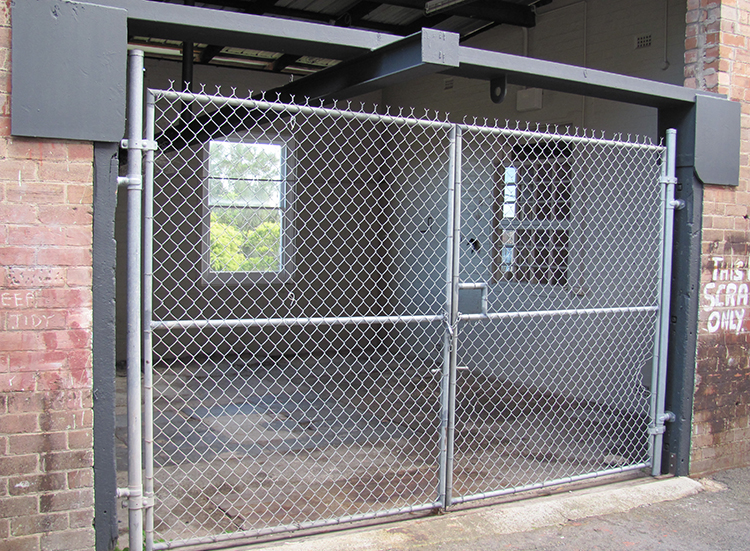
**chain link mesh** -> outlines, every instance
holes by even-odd
[[[442,379],[444,359],[451,127],[446,121],[352,111],[156,91],[153,256],[155,538],[176,544],[229,533],[257,534],[438,506]],[[485,307],[481,289],[460,291],[454,494],[458,500],[484,492],[647,461],[648,390],[644,385],[652,362],[660,240],[659,147],[467,126],[463,129],[460,281],[487,284]],[[491,313],[543,312],[535,316],[495,319]],[[604,310],[583,315],[548,313],[574,309]]]
[[[459,324],[456,414],[454,499],[459,502],[467,497],[640,464],[648,461],[649,404],[655,328],[658,314],[661,235],[661,148],[645,144],[598,141],[575,136],[501,132],[496,129],[471,127],[463,131],[461,281],[487,283],[487,319],[472,321],[471,313],[480,311],[477,291],[460,291],[459,304],[467,323]]]

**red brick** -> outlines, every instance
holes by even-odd
[[[80,329],[63,331],[48,331],[40,334],[46,350],[65,350],[86,349],[90,347],[91,334],[90,330]]]
[[[54,451],[63,451],[67,450],[67,440],[65,432],[59,432],[55,433],[43,432],[44,433],[12,435],[8,437],[8,446],[11,454],[17,455],[39,453],[46,453]],[[46,429],[42,426],[43,431]]]
[[[2,220],[8,224],[32,224],[38,222],[37,208],[32,205],[22,205],[16,204],[4,203],[0,205],[0,220]]]
[[[84,351],[72,351],[69,355],[68,361],[72,383],[77,387],[85,387],[89,385],[91,381],[91,369],[92,365],[91,358],[91,353],[88,349]]]
[[[94,531],[92,528],[74,530],[69,530],[62,532],[53,532],[41,536],[40,541],[40,551],[73,551],[93,549],[95,544]]]
[[[67,147],[65,143],[60,142],[30,138],[23,138],[18,137],[8,140],[8,147],[7,154],[10,158],[17,159],[36,160],[55,161],[65,161],[67,158]]]
[[[69,525],[71,529],[80,528],[90,528],[93,526],[94,514],[92,510],[83,510],[81,511],[76,511],[68,513],[69,517]]]
[[[21,536],[66,530],[69,526],[68,513],[57,513],[55,514],[44,514],[23,516],[11,519],[11,525],[10,530],[12,536]]]
[[[38,214],[38,220],[44,224],[67,225],[90,225],[92,222],[92,209],[90,205],[57,205],[55,206],[45,206],[39,207]]]
[[[15,183],[37,179],[37,162],[26,160],[9,160],[5,159],[0,165],[0,180],[10,181]],[[23,184],[17,187],[24,188]],[[12,202],[16,202],[11,199],[9,193],[9,198]]]
[[[1,417],[0,418],[0,434],[15,434],[37,432],[38,430],[38,415],[34,413],[27,413],[23,414],[7,414]]]
[[[53,492],[66,489],[66,473],[44,473],[42,474],[25,475],[9,478],[9,493],[12,495],[24,495]]]
[[[30,473],[37,471],[39,467],[38,455],[34,454],[25,455],[0,457],[0,474],[4,476],[9,476]]]
[[[41,391],[51,391],[75,388],[70,372],[46,371],[44,372],[35,373],[36,379],[36,390]]]
[[[0,343],[0,351],[12,351],[41,350],[48,348],[38,332],[34,331],[6,331]]]
[[[41,470],[47,472],[62,471],[66,470],[87,468],[93,465],[92,461],[93,457],[91,450],[75,450],[77,451],[57,452],[46,454],[42,457]]]
[[[36,251],[32,250],[27,247],[22,247],[0,246],[0,265],[6,266],[13,265],[31,265],[36,263]]]
[[[37,373],[26,372],[24,373],[0,373],[0,392],[23,391],[34,391],[37,387]]]
[[[0,551],[39,551],[40,547],[40,537],[37,535],[20,538],[14,538],[11,540],[0,541]]]
[[[66,279],[67,285],[71,287],[80,286],[91,286],[93,281],[92,268],[88,267],[72,267],[66,269]]]
[[[7,270],[7,285],[12,287],[23,288],[54,287],[60,287],[65,285],[65,272],[64,268],[43,266],[27,267],[10,266]]]
[[[40,291],[37,300],[37,308],[78,308],[91,306],[92,302],[91,290],[87,289],[45,289]]]
[[[4,316],[6,330],[12,331],[17,330],[35,330],[66,329],[66,317],[64,311],[33,309],[35,310],[13,310],[5,312],[0,311],[0,315]]]
[[[8,245],[35,245],[58,246],[83,246],[90,245],[92,241],[92,235],[91,228],[87,227],[69,226],[10,226],[8,229]]]
[[[31,290],[2,290],[0,293],[0,309],[7,310],[22,310],[35,308],[37,303],[36,296],[36,292]]]
[[[44,494],[39,497],[39,509],[41,513],[77,510],[84,509],[93,506],[93,492],[91,488],[80,489]]]
[[[91,182],[93,173],[91,163],[49,162],[40,164],[38,169],[39,179],[46,182],[55,182],[76,183]],[[0,172],[0,180],[2,177],[2,172]]]
[[[41,264],[64,266],[91,266],[92,262],[92,253],[90,248],[74,247],[69,248],[54,248],[42,249],[37,252],[37,260]]]
[[[42,431],[47,432],[68,431],[74,429],[76,426],[76,420],[77,412],[71,411],[50,411],[39,414],[39,426]],[[66,449],[66,445],[62,444],[54,451],[64,450]]]
[[[66,190],[67,198],[67,203],[72,204],[91,204],[93,197],[93,185],[68,185]]]
[[[92,309],[75,309],[67,312],[66,327],[73,329],[87,329],[92,327]]]
[[[6,196],[7,201],[13,203],[36,204],[41,204],[64,203],[66,190],[64,185],[58,184],[21,182],[21,185],[9,185]]]
[[[12,413],[54,411],[66,411],[79,406],[80,402],[78,393],[74,391],[62,391],[58,392],[18,393],[9,395],[8,402],[8,411]]]
[[[90,449],[93,445],[93,435],[91,430],[85,429],[84,430],[72,431],[68,431],[68,448],[72,450],[79,449]]]
[[[37,507],[38,499],[36,496],[21,496],[19,497],[12,497],[0,498],[0,518],[9,518],[21,515],[37,514],[39,512]]]
[[[67,148],[68,160],[71,161],[93,162],[93,146],[91,143],[69,142]]]
[[[0,540],[6,540],[9,538],[10,530],[10,523],[8,519],[0,519]]]
[[[13,352],[9,354],[9,358],[10,370],[15,372],[32,371],[45,371],[66,369],[68,365],[68,353],[64,351],[27,352]]]
[[[68,482],[68,489],[89,488],[93,487],[93,473],[92,469],[84,469],[67,472]]]

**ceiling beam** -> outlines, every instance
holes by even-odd
[[[454,15],[473,18],[525,27],[532,27],[536,25],[536,13],[532,7],[505,1],[493,0],[479,0],[450,6],[440,11],[438,15]],[[424,0],[382,0],[382,3],[386,4],[423,10],[425,5]]]
[[[233,12],[142,0],[89,0],[89,3],[119,8],[127,10],[129,36],[145,36],[207,44],[221,44],[227,46],[312,56],[333,59],[348,59],[398,40],[400,37],[388,33],[338,27],[320,24]]]
[[[199,59],[199,63],[203,64],[207,64],[215,57],[221,52],[224,46],[218,45],[207,45],[200,54]]]
[[[279,73],[283,70],[297,61],[301,57],[293,54],[282,54],[280,57],[267,64],[266,69],[272,72]]]
[[[458,65],[459,36],[454,33],[423,28],[420,32],[351,60],[346,61],[270,91],[277,94],[281,101],[292,101],[292,95],[299,100],[304,97],[317,100],[346,99],[388,86],[411,80],[424,75],[439,72]]]
[[[459,46],[459,66],[455,68],[447,68],[443,73],[489,81],[505,74],[508,84],[540,88],[659,108],[694,102],[697,91],[679,86],[576,66],[463,46]]]

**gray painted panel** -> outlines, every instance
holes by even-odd
[[[27,0],[12,4],[12,134],[18,136],[73,139],[115,142],[123,137],[125,117],[125,87],[127,36],[127,18],[124,10],[59,0]]]
[[[739,103],[700,94],[696,98],[695,172],[704,184],[713,184],[737,186],[739,182],[741,115],[741,107]]]

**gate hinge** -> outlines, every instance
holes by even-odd
[[[648,432],[651,435],[655,435],[664,434],[666,430],[665,423],[669,422],[670,423],[675,421],[676,417],[674,413],[670,411],[666,411],[658,416],[655,421],[656,425],[649,427]]]
[[[158,148],[158,143],[154,140],[136,140],[132,147],[130,147],[128,139],[123,139],[120,143],[121,148],[126,149],[138,149],[144,151],[156,151]]]

